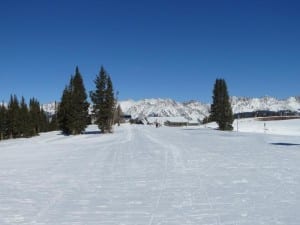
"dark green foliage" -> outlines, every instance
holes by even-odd
[[[69,87],[67,86],[66,86],[63,92],[63,94],[61,98],[61,102],[58,108],[58,118],[59,128],[63,133],[67,135],[71,134],[71,127],[73,119],[72,113],[71,96],[71,91]]]
[[[39,128],[40,132],[45,132],[49,131],[49,122],[48,117],[45,111],[41,108],[40,112],[39,123]]]
[[[110,77],[102,66],[99,73],[94,82],[96,86],[96,90],[92,92],[91,91],[90,97],[94,104],[93,107],[93,111],[95,118],[95,122],[98,126],[102,133],[105,133],[112,132],[112,128],[114,116],[115,106],[115,101],[112,82]]]
[[[216,79],[213,92],[213,102],[211,106],[211,113],[210,117],[211,121],[215,121],[219,125],[219,129],[222,130],[231,130],[233,129],[232,124],[234,119],[229,97],[226,83],[224,79]]]
[[[20,126],[19,113],[20,109],[19,106],[19,102],[16,96],[17,95],[11,95],[10,100],[8,104],[7,115],[7,130],[9,138],[15,138],[19,136],[20,132]]]
[[[7,110],[5,106],[3,105],[5,104],[1,104],[0,107],[0,140],[3,140],[5,137],[7,133]]]
[[[30,104],[29,109],[23,96],[21,100],[20,104],[16,95],[11,95],[7,108],[2,104],[0,106],[0,140],[8,138],[29,137],[36,135],[42,131],[48,131],[49,123],[48,125],[48,120],[47,116],[41,108],[39,102],[34,98],[30,100]]]
[[[202,123],[205,124],[212,122],[211,119],[211,117],[210,116],[206,116],[203,120]]]
[[[58,105],[56,101],[55,103],[55,111],[53,115],[49,117],[49,123],[48,130],[50,131],[54,131],[59,130],[58,117]]]
[[[83,80],[78,68],[76,66],[75,76],[71,77],[69,85],[65,87],[61,100],[61,102],[58,108],[57,118],[59,126],[63,133],[67,135],[72,134],[79,134],[84,131],[89,121],[89,117],[88,112],[89,104],[87,101],[87,96],[83,82]]]
[[[59,130],[59,126],[58,121],[57,113],[56,113],[50,117],[49,125],[48,130],[49,131],[54,131]]]
[[[27,104],[26,103],[24,97],[22,97],[20,105],[19,117],[20,125],[20,133],[22,137],[30,137],[31,133],[30,126],[30,116]]]
[[[87,96],[82,77],[79,71],[78,67],[76,67],[76,70],[75,75],[73,79],[72,86],[71,99],[73,111],[72,132],[72,134],[79,134],[85,130],[89,121],[88,112],[89,104],[87,101]]]
[[[40,122],[41,120],[41,113],[40,104],[38,100],[34,98],[31,98],[29,102],[29,106],[30,124],[30,132],[31,136],[33,136],[38,135],[41,130],[41,126]]]

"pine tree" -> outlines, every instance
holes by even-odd
[[[55,102],[55,110],[54,114],[49,117],[49,125],[48,130],[50,131],[54,131],[59,130],[58,117],[58,105],[56,101]]]
[[[216,79],[213,92],[213,103],[211,106],[211,120],[217,122],[218,125],[220,130],[231,130],[233,129],[232,124],[234,119],[229,97],[226,83],[224,79]]]
[[[48,130],[51,131],[55,131],[59,129],[58,121],[57,112],[53,114],[49,119],[49,125]]]
[[[61,100],[61,102],[58,108],[57,118],[59,125],[59,127],[65,135],[73,134],[75,135],[83,132],[87,126],[89,121],[89,117],[88,112],[89,104],[87,101],[87,96],[82,77],[79,71],[78,67],[76,67],[75,74],[73,77],[72,75],[68,86],[65,87]]]
[[[72,130],[71,128],[73,119],[73,114],[71,100],[71,91],[69,86],[66,86],[64,90],[62,95],[60,104],[59,104],[57,116],[59,127],[63,134],[67,135],[71,134]]]
[[[39,122],[39,126],[40,132],[45,132],[49,131],[49,123],[47,114],[42,107],[40,110]]]
[[[7,131],[7,110],[5,106],[3,105],[5,104],[1,104],[0,107],[0,140],[3,140],[5,138]]]
[[[93,111],[95,118],[95,122],[98,126],[102,133],[112,132],[113,117],[114,113],[115,102],[112,82],[110,77],[105,70],[103,66],[102,65],[99,73],[94,82],[96,86],[96,90],[92,92],[91,92],[90,96],[92,101],[93,101]]]
[[[87,101],[87,96],[82,77],[79,71],[78,67],[76,67],[75,75],[74,76],[72,81],[71,96],[71,101],[73,113],[72,130],[72,134],[79,134],[84,131],[88,124],[88,116],[89,116],[88,112],[89,104]]]
[[[19,102],[17,97],[15,96],[17,95],[11,95],[10,100],[8,104],[7,115],[7,131],[10,139],[11,138],[15,138],[19,136],[20,132],[19,113],[20,108],[19,107]]]
[[[31,136],[33,136],[38,135],[41,130],[40,131],[41,126],[40,122],[41,115],[41,111],[40,104],[38,100],[34,98],[31,98],[29,104],[29,108],[30,126],[30,130]]]
[[[20,132],[22,137],[30,137],[30,118],[28,107],[25,101],[24,97],[21,98],[20,109],[19,115],[20,125]]]
[[[112,127],[114,123],[115,104],[115,101],[113,87],[111,79],[109,75],[107,77],[107,87],[105,91],[105,97],[106,107],[107,111],[106,112],[108,116],[108,120],[106,124],[106,130],[111,133],[112,131]]]

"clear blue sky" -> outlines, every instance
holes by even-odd
[[[1,2],[0,17],[0,100],[8,100],[12,92],[19,96],[24,95],[27,100],[33,95],[43,103],[59,100],[64,87],[78,64],[88,91],[94,88],[93,81],[102,64],[110,74],[115,87],[120,93],[119,99],[170,98],[181,101],[194,99],[206,102],[211,101],[213,83],[218,77],[227,79],[230,95],[256,97],[268,95],[283,98],[300,94],[300,1],[236,0],[206,0],[168,0],[91,0],[73,1],[59,0],[11,0]]]

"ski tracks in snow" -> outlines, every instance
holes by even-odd
[[[228,225],[277,224],[294,225],[299,224],[298,213],[299,203],[298,198],[299,170],[298,163],[300,157],[298,147],[286,147],[270,145],[256,135],[237,136],[233,133],[224,133],[208,130],[191,130],[163,127],[158,129],[148,126],[122,125],[114,134],[102,135],[92,133],[84,135],[64,137],[51,133],[31,139],[3,142],[0,157],[1,178],[0,193],[0,223],[6,225],[18,224],[23,225],[134,225]]]
[[[52,198],[48,199],[46,204],[39,210],[30,223],[30,224],[34,225],[43,224],[44,222],[43,218],[48,216],[51,210],[55,208],[64,198],[64,197],[71,191],[67,189],[75,189],[75,191],[79,191],[89,184],[80,182],[80,177],[88,177],[96,173],[99,168],[97,168],[97,164],[99,164],[101,158],[105,152],[110,152],[109,150],[113,145],[120,144],[124,144],[132,140],[132,133],[130,129],[125,134],[121,134],[115,136],[115,142],[107,144],[98,142],[99,150],[94,152],[94,147],[87,146],[89,147],[80,146],[73,148],[69,155],[65,158],[61,160],[59,164],[56,165],[47,173],[52,175],[39,185],[41,187],[51,187],[53,180],[57,179],[57,174],[61,173],[70,162],[74,165],[74,160],[78,161],[77,165],[79,173],[74,173],[71,177],[67,177],[64,184],[65,188],[60,188],[57,193],[52,196]],[[112,170],[113,171],[115,170],[118,152],[115,150],[113,154],[113,158],[111,162]],[[82,151],[90,151],[90,155],[82,161],[81,155]],[[93,192],[95,193],[99,190],[91,190],[91,187],[89,187],[89,192],[92,193]],[[73,139],[84,138],[85,135],[81,135],[81,137],[73,137]],[[66,141],[71,143],[71,140]],[[53,140],[57,140],[54,137]]]

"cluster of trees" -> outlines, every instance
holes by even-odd
[[[77,66],[74,74],[70,79],[69,83],[63,91],[61,99],[55,114],[50,117],[45,113],[40,104],[35,98],[31,98],[28,106],[23,96],[20,102],[16,96],[17,95],[12,95],[7,106],[0,104],[0,140],[11,138],[26,137],[31,137],[37,135],[41,132],[56,130],[60,129],[64,135],[74,135],[82,133],[90,122],[92,121],[97,124],[102,133],[109,133],[113,132],[112,126],[116,123],[120,124],[122,112],[120,106],[116,106],[116,100],[114,93],[112,81],[110,76],[102,66],[94,82],[96,87],[95,90],[90,92],[90,97],[93,103],[93,107],[92,114],[89,113],[89,104],[87,100],[88,96],[86,92],[81,74]]]
[[[74,135],[82,133],[91,121],[98,125],[99,128],[102,133],[111,133],[113,124],[119,121],[116,117],[116,114],[120,114],[120,109],[116,110],[116,100],[114,94],[113,86],[111,78],[104,68],[103,65],[94,82],[96,87],[95,90],[90,92],[90,97],[93,103],[92,117],[89,114],[89,104],[87,100],[87,96],[82,77],[78,68],[76,66],[75,75],[71,77],[69,84],[65,88],[62,95],[60,104],[58,108],[57,116],[56,116],[59,129],[66,135],[72,134]]]
[[[0,105],[0,140],[11,138],[26,137],[31,137],[39,134],[39,132],[45,132],[51,130],[52,125],[49,121],[47,115],[40,106],[40,104],[38,100],[34,98],[30,99],[28,106],[23,96],[21,99],[21,101],[19,101],[16,95],[11,95],[10,100],[7,106],[3,104]]]

